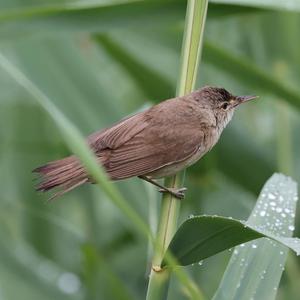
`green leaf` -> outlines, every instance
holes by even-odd
[[[138,61],[129,51],[124,48],[116,41],[112,38],[106,35],[102,35],[98,34],[95,38],[98,43],[102,46],[113,59],[121,65],[136,82],[137,86],[141,87],[147,97],[151,99],[158,99],[162,98],[166,99],[170,98],[174,96],[174,86],[163,76],[154,70],[151,69],[148,65],[143,62]]]
[[[88,146],[77,127],[66,118],[64,114],[60,111],[42,91],[38,88],[0,52],[0,65],[16,82],[30,93],[36,101],[53,119],[60,130],[64,138],[66,143],[73,152],[77,155],[89,172],[96,180],[99,183],[101,183],[101,188],[109,197],[132,221],[147,237],[149,231],[148,227],[143,220],[136,212],[126,201],[120,193],[109,180],[103,169],[97,162],[94,154]]]
[[[271,9],[291,10],[292,11],[296,10],[300,11],[300,2],[297,0],[290,0],[286,1],[278,0],[265,1],[257,0],[210,0],[210,2],[215,3],[225,4],[236,5],[242,5],[246,6],[259,7]]]
[[[286,230],[282,232],[280,237],[276,231],[269,230],[277,226],[277,219],[272,220],[271,227],[256,227],[257,223],[252,224],[251,217],[247,223],[235,219],[216,216],[209,216],[205,215],[191,218],[185,221],[179,228],[171,242],[168,249],[174,256],[180,265],[187,265],[195,263],[220,252],[246,242],[263,237],[267,237],[284,245],[292,249],[298,254],[300,253],[300,240],[296,238],[288,238]],[[294,201],[296,194],[296,185],[292,180],[280,175],[274,175],[265,188],[267,191],[271,185],[276,187],[276,196],[281,191],[280,197],[284,200],[283,196],[292,198],[289,201]],[[285,184],[292,188],[287,192],[279,190],[281,187],[279,183],[275,186],[272,180],[277,182],[279,177],[284,188]],[[269,199],[271,210],[274,196],[272,193]],[[263,217],[267,214],[266,210],[260,210],[260,216]],[[288,206],[283,208],[291,213],[292,207]],[[165,260],[161,266],[166,266]],[[280,213],[284,209],[280,206]],[[257,218],[257,213],[252,218]],[[289,223],[293,221],[291,217]],[[282,212],[286,216],[287,213]],[[264,195],[267,192],[263,191]]]
[[[169,25],[184,19],[184,12],[185,4],[181,1],[141,1],[113,2],[111,3],[91,5],[85,1],[81,1],[78,5],[64,5],[60,4],[45,6],[26,7],[8,10],[1,10],[0,17],[0,25],[1,23],[0,35],[5,36],[10,36],[13,32],[14,34],[27,33],[32,34],[35,29],[36,32],[45,31],[53,31],[57,34],[57,30],[100,32],[106,32],[113,29],[117,29],[126,27],[155,26]]]
[[[0,25],[1,23],[0,35],[11,38],[16,35],[38,33],[45,31],[52,31],[56,34],[56,30],[100,32],[105,33],[113,29],[117,29],[127,27],[154,27],[161,28],[166,25],[175,25],[184,20],[185,10],[185,2],[178,0],[174,1],[152,1],[130,0],[108,1],[46,1],[41,4],[39,2],[20,4],[16,5],[12,4],[10,8],[4,7],[0,7]],[[211,3],[209,9],[209,18],[216,18],[242,14],[250,14],[262,11],[264,9],[253,7],[247,7],[239,5],[223,5]]]
[[[213,43],[205,41],[204,46],[203,54],[205,62],[213,65],[230,75],[249,86],[254,87],[258,90],[264,91],[277,96],[277,97],[281,97],[299,109],[300,107],[300,91],[296,90],[283,82],[283,81],[277,79],[263,70],[258,66],[254,64],[245,58],[240,57],[233,54],[223,48],[219,47]]]
[[[248,227],[242,222],[233,219],[217,216],[212,216],[204,215],[194,217],[184,222],[177,231],[169,246],[169,250],[175,257],[178,261],[180,265],[189,265],[200,261],[205,258],[209,257],[224,250],[245,242],[262,237],[263,235]],[[167,266],[164,261],[161,266]]]
[[[1,12],[0,16],[0,20],[11,20],[31,18],[35,17],[56,15],[63,12],[73,12],[106,7],[111,7],[120,5],[124,5],[132,3],[141,2],[138,0],[97,0],[92,2],[88,1],[75,1],[71,0],[67,1],[46,1],[48,0],[42,2],[26,0],[21,3],[12,1],[10,6],[8,7],[1,2],[0,3]]]
[[[21,20],[43,17],[54,17],[65,12],[70,16],[78,14],[85,15],[89,14],[93,11],[100,12],[103,10],[109,11],[113,11],[118,15],[127,19],[126,15],[133,13],[126,9],[131,8],[140,7],[140,12],[145,18],[147,10],[150,14],[152,8],[157,8],[157,13],[159,9],[169,8],[168,13],[170,15],[180,15],[183,20],[184,16],[185,6],[182,1],[152,1],[130,0],[113,0],[84,1],[69,1],[65,2],[61,1],[46,1],[41,4],[40,2],[28,3],[30,1],[23,1],[26,3],[12,3],[11,7],[1,7],[1,1],[0,4],[1,11],[0,16],[0,21]],[[224,16],[243,13],[254,13],[260,11],[264,11],[263,9],[254,7],[246,7],[243,5],[233,5],[214,3],[210,3],[209,6],[210,11],[209,13],[211,17]],[[93,23],[90,20],[86,19],[89,24]],[[163,17],[160,21],[165,21]],[[121,12],[119,7],[123,8]],[[184,14],[180,14],[180,10]]]
[[[268,232],[251,226],[245,222],[229,218],[218,216],[212,216],[204,215],[191,218],[182,224],[176,233],[170,244],[168,249],[175,257],[179,263],[179,265],[189,265],[200,261],[206,258],[237,245],[259,238],[266,237],[281,243],[295,251],[298,254],[300,254],[300,239],[296,238],[286,238],[276,236]],[[167,266],[164,261],[161,266]]]
[[[264,8],[252,7],[240,5],[218,4],[220,3],[209,2],[208,12],[207,17],[208,15],[208,19],[214,18],[227,17],[239,15],[247,15],[259,13],[268,11],[268,10]]]
[[[283,272],[288,250],[284,245],[265,239],[260,240],[236,247],[225,272],[220,285],[214,297],[215,300],[236,299],[275,299],[280,279]],[[264,187],[260,195],[256,205],[247,223],[248,225],[258,227],[268,231],[277,236],[282,235],[287,236],[283,239],[289,246],[289,241],[294,241],[289,237],[293,234],[297,197],[297,184],[285,176],[278,174],[274,174]]]

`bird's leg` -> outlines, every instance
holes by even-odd
[[[185,193],[184,193],[187,189],[183,187],[184,188],[169,188],[159,184],[159,183],[146,176],[142,176],[137,176],[140,178],[160,188],[159,192],[164,193],[168,193],[181,200],[184,199],[185,195]]]

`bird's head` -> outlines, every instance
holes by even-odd
[[[216,87],[207,86],[195,92],[195,100],[204,108],[211,109],[216,117],[217,122],[223,127],[225,127],[232,117],[234,112],[235,108],[241,104],[254,99],[258,96],[235,96],[233,95],[225,89]]]

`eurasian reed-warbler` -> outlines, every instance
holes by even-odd
[[[231,119],[237,106],[245,102],[256,98],[256,96],[235,96],[222,88],[208,86],[181,97],[166,100],[144,111],[125,118],[112,126],[94,133],[87,138],[87,143],[96,155],[99,164],[103,166],[111,180],[120,180],[137,176],[152,183],[161,188],[161,191],[168,192],[179,198],[183,198],[185,188],[175,189],[164,187],[153,179],[160,178],[172,175],[196,162],[216,144],[223,130]],[[85,170],[78,158],[73,156],[50,162],[33,170],[41,175],[41,180],[37,187],[37,191],[47,191],[55,188],[59,189],[51,198],[59,196],[85,183],[94,183],[94,181]]]

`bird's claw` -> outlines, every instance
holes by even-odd
[[[181,200],[185,198],[185,191],[188,189],[184,187],[182,188],[173,188],[159,189],[159,192],[164,193],[168,193],[172,195],[178,199]]]

